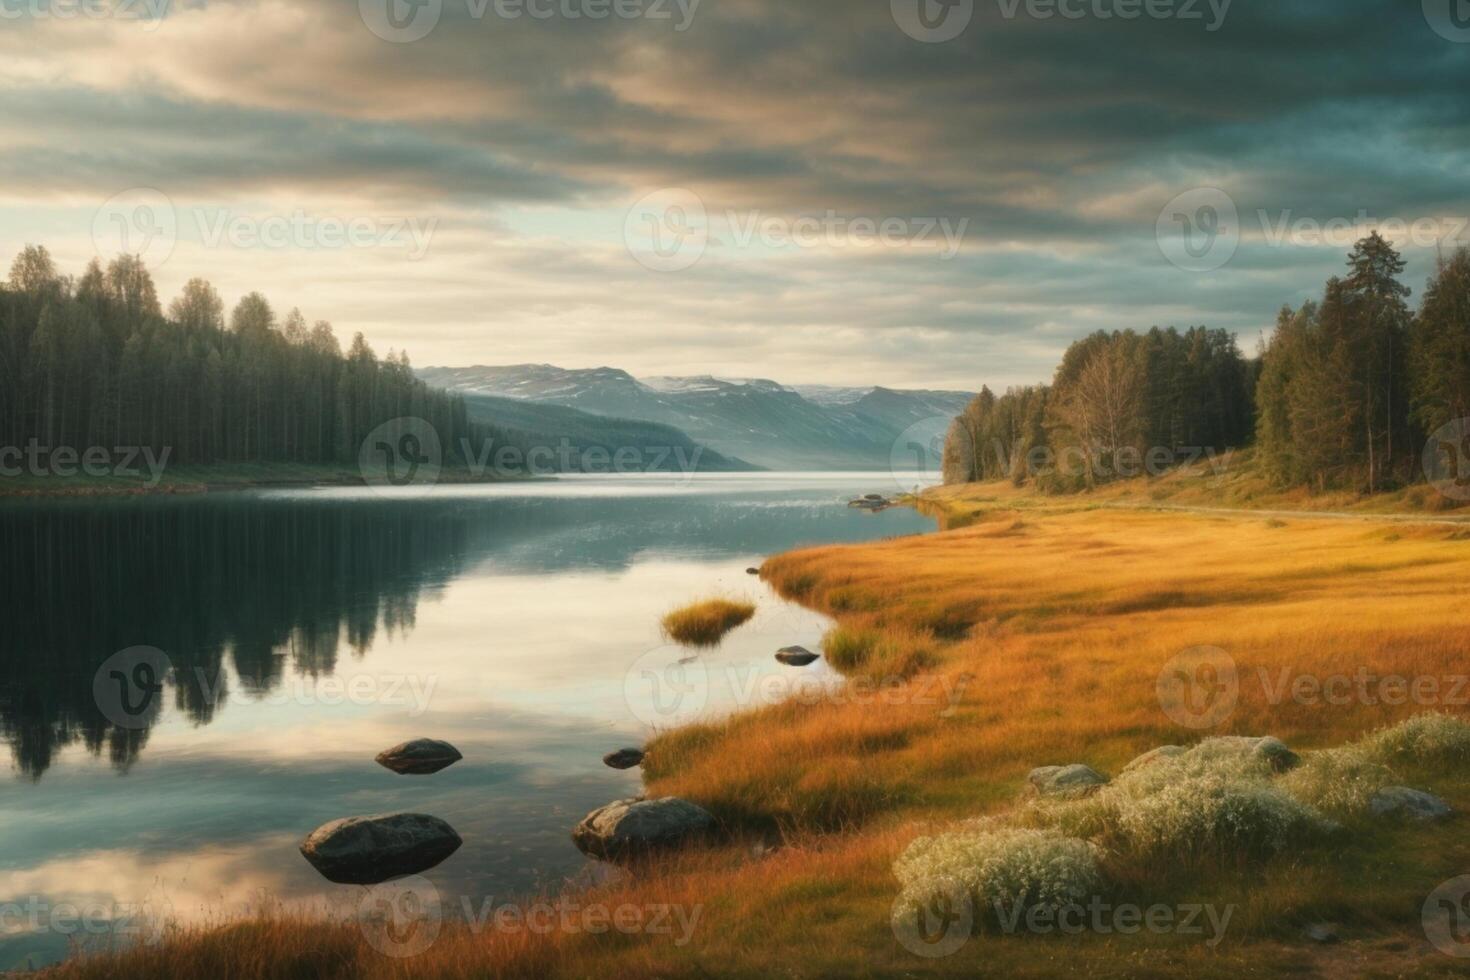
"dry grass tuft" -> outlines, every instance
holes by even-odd
[[[718,644],[727,633],[752,618],[756,607],[750,601],[721,598],[712,598],[687,605],[664,616],[661,623],[665,635],[674,641],[688,646],[712,646]]]

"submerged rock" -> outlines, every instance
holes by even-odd
[[[1447,818],[1453,811],[1444,800],[1433,794],[1400,786],[1391,786],[1380,789],[1369,801],[1369,809],[1374,816],[1399,818],[1419,822],[1426,822]]]
[[[1077,796],[1089,794],[1108,782],[1107,778],[1090,767],[1082,764],[1073,764],[1065,766],[1050,766],[1034,768],[1027,777],[1031,785],[1041,796]]]
[[[434,739],[420,738],[403,743],[380,753],[375,759],[379,764],[397,773],[421,775],[435,773],[462,759],[462,754],[453,746],[446,742]]]
[[[807,666],[819,659],[819,655],[801,646],[790,646],[780,649],[775,656],[776,660],[789,666],[798,667]]]
[[[638,766],[643,762],[645,755],[641,750],[633,748],[625,748],[605,755],[602,760],[604,764],[614,769],[625,770]]]
[[[619,861],[685,845],[708,835],[715,823],[712,815],[699,806],[678,798],[670,797],[656,800],[629,799],[611,803],[590,813],[572,830],[572,838],[577,847],[588,855],[610,861]]]
[[[423,872],[441,863],[461,846],[463,840],[445,821],[432,816],[414,813],[394,813],[339,819],[320,826],[300,844],[300,852],[315,869],[330,881],[346,884],[375,884],[394,878]]]

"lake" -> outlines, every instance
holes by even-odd
[[[26,501],[0,504],[0,733],[10,750],[12,772],[0,787],[0,969],[55,961],[75,942],[111,932],[131,937],[163,920],[211,919],[272,905],[330,909],[357,902],[363,888],[326,883],[296,849],[319,824],[344,816],[412,809],[442,817],[465,839],[461,850],[426,875],[445,896],[500,901],[576,886],[599,873],[571,844],[568,831],[588,810],[640,791],[640,772],[605,768],[604,753],[642,744],[653,731],[836,683],[823,661],[798,671],[773,662],[774,650],[795,643],[817,648],[826,618],[781,600],[745,568],[795,546],[922,533],[934,522],[904,507],[869,514],[844,506],[851,495],[911,488],[922,476],[886,473],[583,477],[515,484],[259,491],[192,496]],[[672,607],[713,594],[751,597],[759,613],[716,648],[692,656],[661,639],[657,620]],[[449,740],[465,759],[433,776],[398,776],[373,762],[378,751],[418,736]]]

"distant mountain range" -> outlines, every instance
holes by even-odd
[[[928,442],[939,435],[974,395],[957,391],[904,390],[874,387],[786,386],[767,379],[724,379],[707,376],[636,378],[619,368],[565,369],[547,364],[422,369],[417,374],[430,385],[461,392],[470,397],[481,396],[543,406],[558,406],[601,417],[669,425],[736,464],[742,461],[769,469],[819,470],[889,468],[893,459],[909,459],[908,442]],[[522,429],[536,427],[538,419],[521,416],[515,424]],[[477,418],[494,421],[494,412],[471,408]],[[556,431],[557,422],[548,416],[544,430]]]

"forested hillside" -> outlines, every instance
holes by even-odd
[[[220,296],[207,281],[192,279],[164,313],[148,270],[137,257],[121,256],[105,268],[94,259],[79,280],[60,274],[44,247],[28,247],[14,262],[7,285],[0,287],[0,445],[25,446],[34,440],[44,447],[152,447],[178,463],[259,461],[355,463],[363,438],[384,420],[413,415],[432,422],[448,457],[473,435],[460,397],[431,389],[413,376],[406,353],[378,358],[359,333],[344,354],[329,322],[308,323],[297,309],[279,317],[262,295],[251,292],[227,316]]]
[[[1387,241],[1375,233],[1359,242],[1348,259],[1348,274],[1328,281],[1322,301],[1280,311],[1275,332],[1256,360],[1243,357],[1230,333],[1202,328],[1097,333],[1069,346],[1051,384],[1011,389],[999,398],[985,388],[952,424],[945,443],[944,476],[948,484],[1005,478],[1051,490],[1077,490],[1113,478],[1153,473],[1203,452],[1218,453],[1255,442],[1265,470],[1281,485],[1380,491],[1418,480],[1426,435],[1470,414],[1470,249],[1440,261],[1417,315],[1408,309],[1409,288],[1398,281],[1405,264]]]

